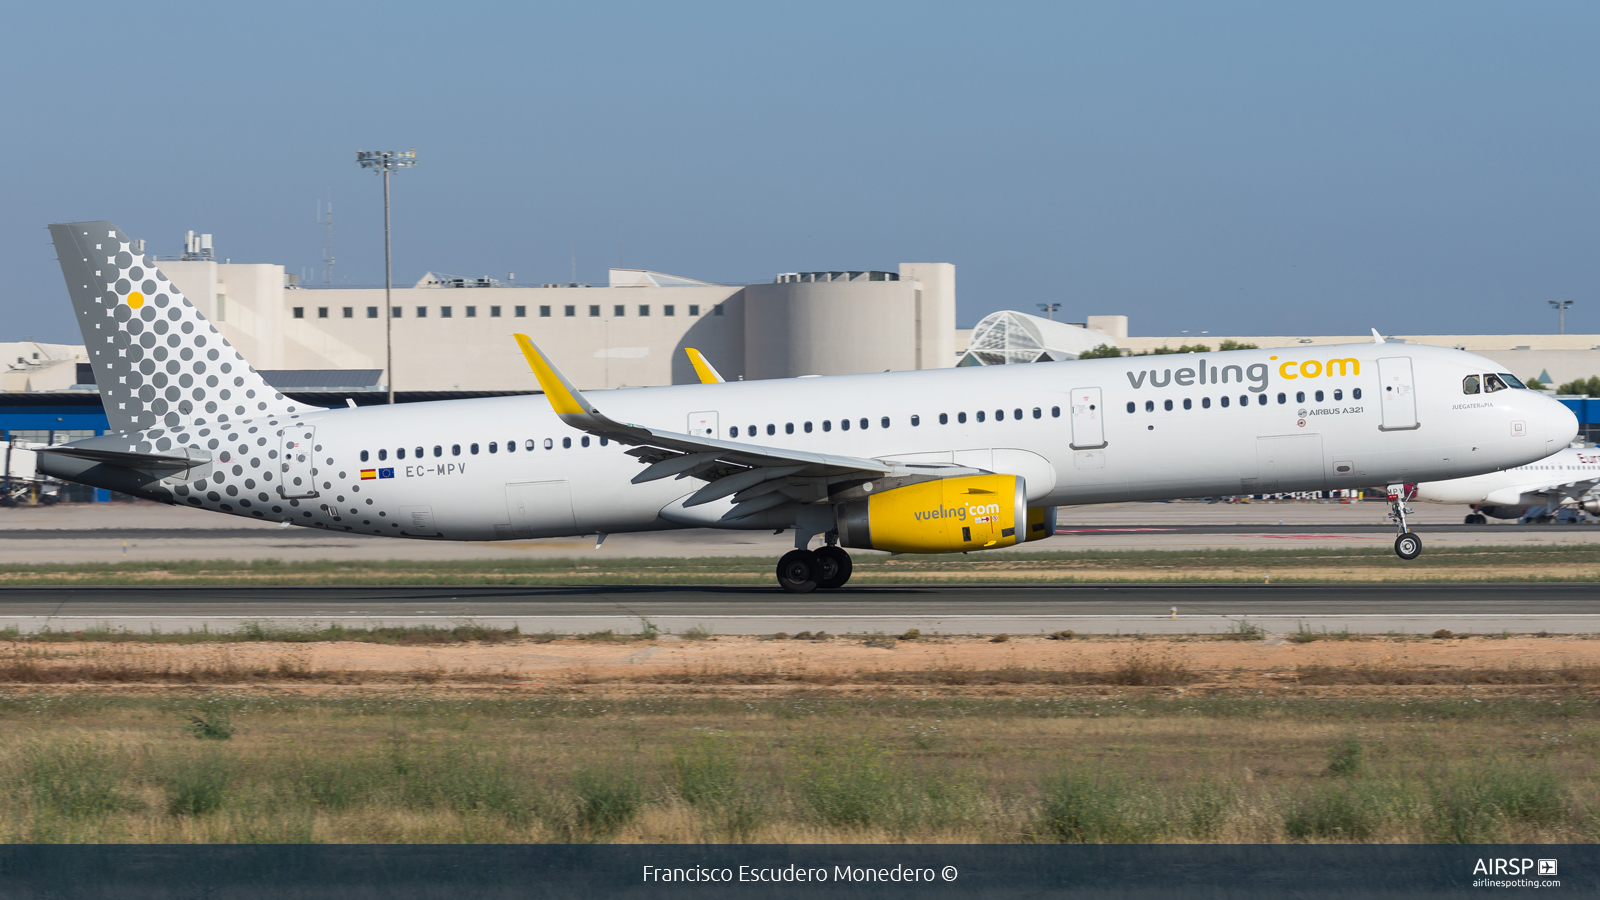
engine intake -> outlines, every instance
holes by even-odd
[[[959,552],[1004,547],[1048,536],[1054,532],[1054,508],[1031,510],[1027,507],[1024,479],[1012,475],[983,474],[940,478],[896,487],[858,499],[836,504],[835,513],[840,544],[846,547],[906,553]]]

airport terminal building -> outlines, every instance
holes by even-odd
[[[728,380],[950,367],[956,363],[955,267],[946,263],[907,263],[895,270],[786,273],[765,284],[723,285],[639,269],[610,269],[607,285],[557,284],[520,288],[489,279],[464,279],[430,273],[412,287],[393,290],[394,388],[405,392],[537,390],[537,385],[510,334],[524,332],[546,349],[581,390],[688,383],[696,379],[683,349],[700,349]],[[245,357],[261,370],[379,370],[377,384],[387,385],[383,288],[306,288],[287,283],[282,266],[231,264],[208,260],[161,261],[162,269]]]

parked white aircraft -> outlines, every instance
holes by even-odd
[[[115,225],[93,222],[50,226],[113,433],[40,451],[40,469],[58,477],[165,502],[328,530],[438,540],[482,541],[697,527],[793,530],[796,549],[779,561],[778,581],[791,592],[841,586],[851,573],[846,547],[906,552],[960,552],[1005,547],[1051,535],[1057,505],[1391,484],[1401,557],[1415,558],[1422,543],[1406,526],[1402,484],[1467,476],[1526,465],[1569,443],[1578,425],[1567,408],[1499,373],[1508,390],[1463,395],[1463,384],[1496,376],[1496,363],[1461,351],[1388,343],[1144,357],[662,387],[580,394],[525,335],[517,337],[546,395],[335,409],[308,407],[273,390]]]
[[[1475,511],[1466,516],[1466,524],[1485,524],[1488,516],[1505,519],[1522,517],[1532,508],[1543,507],[1552,518],[1560,508],[1580,509],[1593,515],[1600,515],[1600,449],[1573,447],[1526,465],[1480,475],[1437,482],[1425,482],[1417,485],[1416,499],[1433,502],[1470,504]]]

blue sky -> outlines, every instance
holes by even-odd
[[[29,4],[8,12],[8,33],[25,36],[0,59],[7,164],[0,186],[0,233],[14,276],[0,295],[1,339],[78,340],[45,224],[106,217],[171,256],[186,229],[215,233],[219,256],[321,273],[317,200],[333,192],[339,281],[382,283],[381,186],[352,162],[357,148],[417,148],[421,165],[395,176],[396,283],[409,284],[425,271],[564,282],[575,254],[579,279],[599,283],[616,263],[718,281],[763,281],[784,270],[892,268],[904,260],[955,263],[963,326],[994,310],[1061,302],[1063,319],[1124,312],[1137,335],[1194,332],[1293,334],[1555,331],[1547,299],[1574,299],[1567,330],[1599,333],[1600,151],[1600,5],[1573,3],[990,3],[289,4]]]

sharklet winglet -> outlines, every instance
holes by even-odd
[[[700,351],[694,348],[685,348],[688,357],[695,372],[701,383],[706,384],[723,383],[725,380]]]

